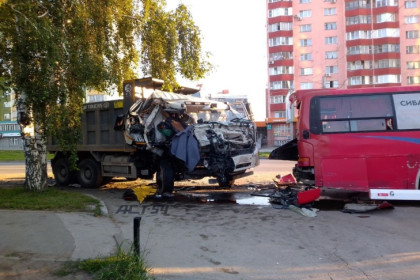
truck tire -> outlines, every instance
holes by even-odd
[[[57,185],[60,186],[67,186],[75,182],[76,176],[75,171],[71,171],[70,168],[69,164],[66,158],[62,157],[60,158],[52,161],[52,167],[55,180]]]
[[[90,158],[86,158],[81,160],[79,164],[79,170],[77,174],[79,184],[83,187],[86,188],[96,188],[100,186],[102,182],[103,178],[101,172],[99,163],[98,163],[94,160]]]
[[[231,177],[232,176],[227,175],[223,176],[217,177],[217,181],[220,187],[225,188],[229,188],[233,186],[235,181],[236,180]]]
[[[156,176],[157,186],[158,184],[157,193],[159,194],[168,193],[172,193],[174,188],[174,171],[170,161],[168,160],[162,160],[160,163],[160,169],[157,173]]]

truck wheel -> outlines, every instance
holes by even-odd
[[[156,179],[158,187],[157,192],[159,194],[168,193],[172,193],[174,188],[174,171],[170,161],[166,160],[162,160],[160,164],[160,171],[158,171],[156,175]]]
[[[79,164],[79,170],[77,174],[78,176],[78,181],[82,187],[87,188],[95,188],[100,186],[102,182],[103,178],[101,173],[100,166],[95,160],[88,158],[82,160]]]
[[[229,188],[233,186],[235,181],[231,176],[227,175],[225,176],[223,176],[217,177],[217,180],[220,187],[225,188]]]
[[[70,170],[70,167],[68,161],[64,158],[59,158],[58,160],[54,160],[52,164],[52,167],[55,180],[57,185],[62,186],[67,186],[70,184],[75,182],[75,172]]]

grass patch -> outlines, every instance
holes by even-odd
[[[133,250],[127,253],[120,249],[119,249],[117,253],[108,257],[92,259],[82,260],[76,262],[72,262],[65,265],[59,270],[55,272],[55,275],[60,276],[66,276],[81,271],[85,272],[94,276],[94,279],[101,280],[124,280],[128,279],[133,280],[149,280],[154,279],[147,274],[148,270],[142,258],[138,256]]]
[[[25,161],[25,158],[23,150],[2,150],[0,154],[0,161],[6,162],[9,161]],[[54,155],[49,153],[47,155],[47,159],[50,160],[54,157]]]
[[[259,158],[268,158],[270,154],[270,152],[259,152]]]
[[[36,210],[66,211],[69,212],[73,211],[92,212],[96,215],[100,215],[100,204],[98,200],[80,193],[62,190],[51,187],[41,192],[29,191],[21,187],[15,187],[13,188],[0,188],[0,208],[5,209]]]

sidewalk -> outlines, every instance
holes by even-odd
[[[61,269],[63,264],[68,261],[108,256],[116,251],[117,245],[115,236],[121,236],[121,229],[108,217],[95,217],[91,213],[73,212],[28,211],[18,210],[0,210],[0,279],[16,280],[53,279],[61,280],[72,279],[89,279],[90,276],[82,272],[65,276],[55,276],[54,273]]]
[[[2,222],[0,229],[0,255],[5,256],[15,253],[30,253],[37,257],[45,259],[64,260],[73,260],[91,258],[108,255],[114,251],[116,247],[116,243],[113,236],[120,233],[120,229],[107,217],[95,217],[91,214],[78,212],[74,213],[41,211],[0,210],[0,219]]]

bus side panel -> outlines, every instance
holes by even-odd
[[[350,189],[360,191],[367,191],[369,188],[368,179],[368,175],[366,167],[366,158],[324,158],[321,163],[322,169],[323,187],[329,188],[346,189]]]
[[[418,155],[408,155],[407,158],[407,165],[408,189],[417,189],[420,182],[420,155],[416,154]]]
[[[367,158],[367,169],[369,184],[369,188],[380,189],[404,189],[408,188],[407,159],[405,156],[396,156],[391,154],[387,156],[375,157],[371,157]]]

